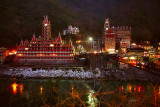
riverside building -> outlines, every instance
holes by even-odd
[[[51,33],[51,26],[50,21],[49,21],[47,16],[46,16],[43,21],[42,24],[42,36],[36,37],[34,34],[31,41],[30,42],[26,40],[25,42],[21,41],[21,42],[17,49],[17,55],[16,59],[21,63],[35,63],[33,62],[40,63],[42,62],[47,63],[70,63],[74,61],[74,53],[72,44],[71,40],[68,44],[63,41],[60,34],[59,34],[57,38],[52,38]]]
[[[131,28],[127,26],[110,27],[110,25],[109,18],[105,19],[104,27],[104,31],[103,38],[105,38],[108,33],[108,30],[112,29],[112,33],[114,33],[114,39],[115,45],[112,45],[116,47],[112,48],[114,47],[109,48],[112,50],[115,49],[121,51],[122,53],[126,53],[127,52],[127,48],[130,48],[131,40]],[[104,41],[105,44],[106,39],[103,39]],[[107,52],[106,48],[107,48],[109,47],[105,47],[105,52],[106,50]],[[107,46],[109,45],[104,45]],[[113,43],[113,40],[112,41]]]
[[[112,29],[109,28],[106,33],[103,39],[104,39],[105,49],[105,51],[109,53],[110,54],[114,54],[115,52],[115,34],[112,30]]]

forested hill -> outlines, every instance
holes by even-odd
[[[160,4],[159,0],[0,0],[0,38],[1,36],[0,42],[0,46],[6,45],[11,46],[19,43],[20,39],[30,39],[33,33],[41,34],[41,24],[44,15],[48,15],[51,21],[52,25],[52,35],[57,36],[58,32],[65,28],[70,24],[77,26],[79,26],[83,37],[90,36],[98,37],[102,34],[104,21],[105,18],[110,18],[111,26],[127,25],[132,27],[132,37],[134,41],[147,40],[152,40],[152,41],[160,39],[160,11],[159,13],[160,8]]]

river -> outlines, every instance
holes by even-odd
[[[18,107],[28,107],[51,106],[55,106],[59,107],[61,106],[65,107],[76,106],[81,106],[94,107],[98,106],[102,107],[117,106],[145,106],[149,107],[156,106],[160,105],[160,86],[158,85],[147,82],[133,81],[127,82],[117,81],[95,80],[73,80],[51,79],[28,79],[24,80],[18,79],[12,78],[14,79],[0,79],[0,103],[1,107],[9,107],[7,106]]]

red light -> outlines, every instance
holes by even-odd
[[[14,95],[17,94],[17,90],[18,84],[14,83],[10,86],[12,87],[12,91]]]
[[[141,86],[138,86],[138,90],[136,91],[141,92]]]

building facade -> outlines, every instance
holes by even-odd
[[[116,34],[116,39],[117,49],[118,49],[120,48],[125,46],[120,46],[124,44],[120,44],[122,43],[126,43],[124,45],[127,45],[127,48],[130,48],[131,42],[131,28],[130,28],[127,26],[119,26],[121,27],[117,26],[119,27],[113,27],[113,29]]]
[[[70,34],[75,35],[79,34],[80,31],[78,27],[72,27],[72,25],[69,25],[67,30],[63,30],[63,35],[65,35]]]
[[[128,47],[129,48],[130,48],[131,40],[131,28],[127,26],[122,26],[114,27],[110,27],[110,23],[108,17],[105,21],[104,28],[104,36],[102,37],[105,37],[108,32],[109,29],[112,29],[112,32],[115,33],[115,43],[116,43],[115,47],[116,45],[115,49],[118,50],[119,50],[123,53],[125,53]]]
[[[123,56],[123,61],[124,61],[133,65],[137,65],[138,62],[142,62],[143,60],[144,53],[144,49],[140,48],[128,48],[127,50],[127,54],[126,52],[125,56]]]
[[[115,40],[115,34],[112,29],[109,28],[105,34],[104,39],[103,37],[104,41],[105,47],[104,51],[110,53],[108,54],[112,54],[115,53],[115,49],[116,45]]]
[[[150,42],[151,41],[141,41],[140,44],[140,48],[142,48],[147,51],[153,48],[153,47]]]
[[[64,44],[64,41],[62,39],[60,33],[57,38],[52,38],[51,35],[51,25],[49,19],[48,21],[48,17],[45,17],[43,22],[42,23],[42,36],[36,37],[34,34],[31,41],[30,42],[26,40],[25,42],[21,41],[21,42],[17,49],[17,55],[16,59],[21,63],[29,63],[33,62],[39,63],[37,62],[54,63],[69,63],[74,61],[74,53],[72,43],[71,41],[67,44],[68,43]]]

